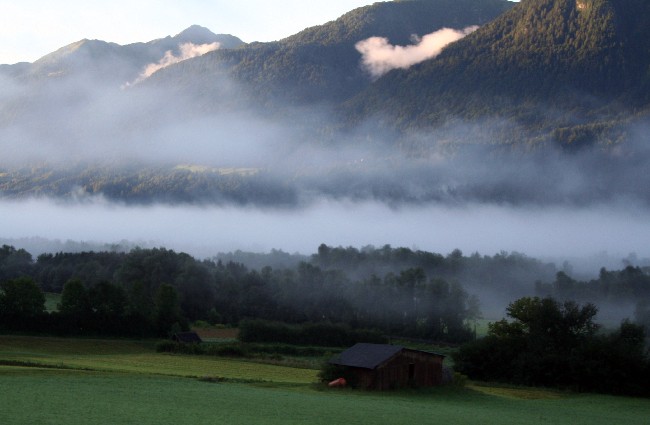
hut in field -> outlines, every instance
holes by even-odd
[[[195,332],[180,332],[176,333],[172,336],[172,340],[179,343],[188,344],[197,344],[203,342],[199,335]]]
[[[353,383],[359,388],[373,390],[385,390],[409,387],[429,387],[441,385],[443,381],[443,361],[445,356],[434,353],[410,349],[400,346],[381,344],[358,343],[330,361],[331,364],[343,367],[348,381]]]

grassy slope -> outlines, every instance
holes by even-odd
[[[23,424],[140,424],[145,423],[168,424],[201,423],[228,424],[393,424],[408,423],[431,424],[539,424],[544,423],[581,425],[624,423],[630,425],[647,423],[650,412],[650,401],[644,400],[597,396],[558,395],[558,398],[544,396],[527,399],[517,398],[517,390],[505,394],[489,394],[472,390],[439,389],[425,392],[373,393],[318,391],[309,386],[295,387],[276,387],[235,384],[212,384],[181,378],[128,374],[7,368],[0,367],[0,391],[3,407],[0,411],[0,423]]]
[[[390,424],[409,423],[432,424],[588,424],[592,425],[618,423],[645,424],[650,416],[650,400],[591,395],[577,395],[545,390],[472,386],[465,389],[443,388],[414,392],[372,393],[324,390],[311,384],[315,379],[315,371],[272,366],[232,360],[189,356],[172,356],[153,353],[153,342],[86,340],[0,336],[0,361],[21,361],[51,365],[88,368],[93,370],[65,370],[0,366],[0,423],[23,424],[140,424],[145,423],[168,424],[190,423],[241,424]],[[183,377],[204,375],[270,382],[257,384],[209,383]]]

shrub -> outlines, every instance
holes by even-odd
[[[324,362],[318,374],[318,378],[320,382],[327,383],[335,380],[339,378],[343,378],[347,381],[347,385],[355,389],[358,385],[358,380],[356,374],[352,373],[349,368],[339,365],[332,364],[328,362]]]

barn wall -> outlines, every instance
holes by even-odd
[[[429,387],[442,384],[442,367],[443,357],[432,355],[428,353],[406,350],[404,350],[383,365],[374,370],[360,369],[354,369],[358,387],[366,389],[385,390],[401,388],[412,386],[423,387]]]

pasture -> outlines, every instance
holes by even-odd
[[[198,423],[237,424],[485,424],[646,424],[650,413],[650,400],[594,395],[582,395],[537,389],[470,385],[465,388],[444,387],[430,390],[378,393],[327,389],[315,384],[316,371],[275,366],[229,359],[156,354],[152,342],[81,340],[0,336],[0,392],[0,424],[194,424]],[[230,378],[224,382],[208,382],[196,378],[205,376]]]

